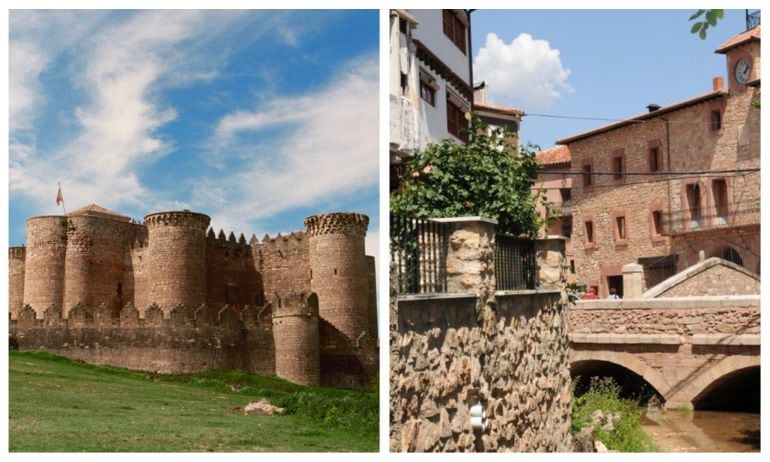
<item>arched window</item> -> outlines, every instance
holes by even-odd
[[[723,259],[744,267],[743,260],[738,252],[732,247],[726,246],[716,251],[714,256],[716,256]]]

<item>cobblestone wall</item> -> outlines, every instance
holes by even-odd
[[[469,226],[454,220],[450,233],[447,265],[452,261],[454,283],[449,286],[466,293],[401,296],[391,310],[398,323],[391,324],[391,412],[390,451],[571,451],[570,402],[571,396],[566,314],[561,288],[540,291],[494,292],[494,223],[483,220]],[[564,278],[558,274],[563,263],[564,243],[542,246],[538,261],[544,276],[556,285]],[[485,429],[474,429],[471,424],[470,408],[480,405],[487,417]],[[561,248],[562,255],[557,258],[549,253]],[[555,273],[545,266],[556,264]]]

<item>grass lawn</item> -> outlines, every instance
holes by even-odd
[[[143,452],[270,451],[378,451],[378,398],[376,392],[363,392],[299,386],[277,378],[260,376],[239,371],[213,371],[191,374],[153,375],[108,367],[89,365],[41,352],[11,351],[9,361],[9,450],[16,452],[95,452],[114,451]],[[284,415],[247,415],[235,410],[262,398],[287,409]]]

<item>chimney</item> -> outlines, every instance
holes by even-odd
[[[653,103],[646,106],[649,112],[654,112],[660,109],[662,107],[658,105]]]
[[[724,89],[724,81],[723,77],[719,76],[713,78],[713,92],[725,90]]]

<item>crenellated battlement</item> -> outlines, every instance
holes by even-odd
[[[355,212],[308,217],[306,230],[262,238],[211,228],[209,216],[187,210],[151,213],[141,223],[93,204],[66,216],[32,217],[27,222],[26,247],[9,247],[9,310],[11,343],[17,348],[48,351],[81,360],[136,369],[175,372],[221,368],[242,369],[261,374],[274,374],[302,384],[350,387],[365,383],[376,367],[361,369],[357,361],[371,362],[354,343],[342,333],[330,340],[320,334],[322,323],[345,317],[369,319],[369,314],[335,307],[356,307],[367,302],[368,291],[357,288],[367,280],[363,242],[369,218]],[[321,351],[324,347],[325,372],[321,374]],[[320,318],[326,306],[331,318]],[[272,304],[265,300],[274,293]]]
[[[311,237],[326,234],[336,234],[365,236],[369,221],[368,216],[357,213],[330,213],[310,216],[305,219],[304,223],[308,233]]]
[[[270,312],[269,308],[252,306],[248,305],[238,311],[226,304],[217,309],[204,304],[194,309],[180,304],[166,313],[156,304],[151,304],[143,310],[139,310],[132,304],[126,304],[117,316],[106,304],[90,306],[79,303],[69,309],[65,318],[57,305],[51,305],[43,311],[42,317],[38,317],[36,311],[29,305],[25,305],[19,312],[17,318],[9,320],[14,328],[49,327],[80,328],[123,328],[127,329],[173,327],[206,328],[226,328],[236,331],[263,322],[268,322],[270,318],[264,314]],[[308,306],[307,299],[303,299],[303,306]],[[315,307],[317,314],[317,300]]]
[[[164,226],[185,227],[195,228],[205,232],[209,225],[210,221],[210,217],[204,214],[184,210],[182,211],[159,212],[145,216],[144,222],[148,229],[153,229]]]
[[[26,247],[22,246],[18,247],[9,247],[9,250],[8,255],[9,259],[24,260],[26,253]]]

